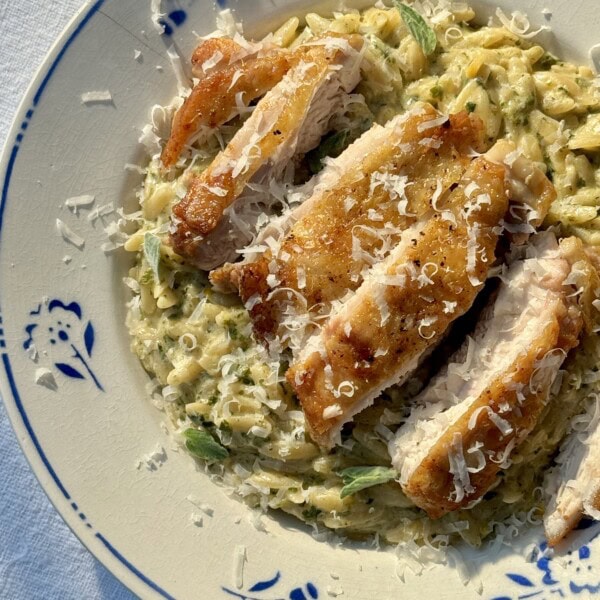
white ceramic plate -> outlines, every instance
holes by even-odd
[[[476,585],[464,588],[455,568],[438,566],[419,576],[408,574],[404,583],[397,577],[395,553],[345,545],[337,547],[314,540],[306,529],[287,517],[272,515],[264,520],[266,533],[253,527],[250,511],[209,482],[185,453],[177,453],[160,425],[163,417],[147,400],[144,389],[147,378],[128,348],[122,279],[127,267],[127,256],[106,256],[99,247],[107,240],[102,228],[115,218],[114,214],[90,222],[90,209],[75,215],[64,206],[65,199],[87,193],[95,197],[94,209],[111,202],[117,207],[131,202],[140,176],[124,169],[126,163],[142,163],[144,154],[137,140],[153,103],[165,103],[175,94],[176,82],[166,57],[166,46],[176,41],[187,55],[194,44],[193,30],[201,34],[214,29],[216,9],[208,0],[183,0],[163,5],[168,34],[161,37],[153,27],[148,0],[100,0],[82,9],[52,50],[30,88],[15,121],[1,162],[0,245],[0,364],[2,396],[24,451],[53,504],[86,546],[127,586],[144,598],[292,600],[324,599],[342,592],[347,599],[438,598],[477,598]],[[537,559],[542,532],[532,532],[511,549],[494,556],[474,552],[469,563],[474,581],[484,581],[483,598],[565,597],[600,593],[600,540],[591,541],[600,530],[594,526],[577,533],[564,560]],[[542,8],[550,9],[553,32],[542,40],[563,57],[586,62],[600,26],[595,0],[529,2],[528,9],[533,24],[543,24]],[[249,32],[262,33],[291,13],[305,12],[310,0],[238,0],[230,4]],[[140,457],[153,452],[158,443],[168,458],[153,471],[136,468]],[[81,250],[65,242],[56,232],[57,217],[86,240]],[[113,104],[82,105],[81,94],[93,90],[110,90]],[[212,509],[199,528],[190,521],[191,512],[202,512],[185,498],[191,495]],[[38,368],[50,369],[58,387],[53,391],[34,382]],[[234,577],[234,556],[244,546],[246,554],[243,582]],[[485,21],[497,2],[472,0]],[[40,353],[35,364],[24,348],[31,337]],[[508,10],[519,8],[519,0],[503,0],[500,4]]]

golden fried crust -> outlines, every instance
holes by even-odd
[[[299,124],[302,124],[315,92],[330,72],[330,65],[341,55],[342,50],[324,45],[299,47],[291,57],[285,59],[286,64],[290,62],[302,67],[300,80],[282,82],[282,86],[277,93],[268,94],[259,102],[251,116],[225,149],[202,174],[193,177],[184,199],[174,207],[174,230],[170,236],[175,251],[193,262],[195,254],[200,247],[203,238],[213,230],[222,218],[224,210],[234,202],[257,171],[275,155],[278,149],[296,136]],[[360,36],[347,36],[351,44],[363,44]],[[267,131],[259,131],[269,119],[273,119]],[[250,140],[249,133],[256,133],[258,138]],[[240,160],[245,163],[238,169]]]
[[[288,257],[285,261],[278,260],[278,287],[299,290],[309,309],[342,297],[348,290],[355,291],[362,281],[362,271],[368,263],[353,256],[353,242],[358,241],[363,249],[371,253],[383,243],[375,232],[390,225],[398,229],[398,234],[388,236],[392,246],[399,240],[401,231],[432,209],[431,199],[439,185],[442,194],[458,183],[471,160],[468,155],[473,147],[479,148],[482,144],[482,125],[480,120],[464,112],[451,116],[447,123],[420,132],[418,127],[440,115],[428,105],[422,114],[409,117],[400,136],[390,136],[388,143],[375,148],[339,180],[331,190],[326,190],[306,214],[299,219],[282,242],[279,254]],[[251,309],[255,332],[261,338],[277,332],[277,306],[283,298],[279,293],[267,299],[270,289],[252,275],[246,278],[245,271],[256,272],[259,264],[262,271],[273,259],[271,252],[267,251],[254,263],[238,265],[237,270],[240,295],[244,301],[258,293],[262,300]],[[409,183],[405,190],[408,214],[400,214],[396,201],[390,201],[389,192],[382,186],[371,188],[371,175],[378,171],[393,176],[404,175]],[[298,269],[305,273],[306,279],[303,289],[298,288]],[[347,211],[345,203],[351,197],[356,203]],[[380,220],[372,220],[373,211],[378,212]]]
[[[233,58],[243,52],[243,48],[236,42],[230,38],[225,37],[221,38],[210,38],[201,42],[194,51],[191,59],[192,71],[195,76],[201,78],[205,77],[206,75],[203,69],[203,65],[212,58],[220,54],[221,57],[216,66],[211,68],[215,70],[231,63]]]
[[[483,284],[475,281],[484,282],[493,260],[498,237],[494,230],[506,212],[508,203],[504,186],[504,169],[481,158],[473,161],[458,187],[449,196],[443,205],[455,215],[456,225],[447,220],[439,212],[432,216],[397,257],[392,253],[385,262],[385,273],[390,276],[411,272],[410,266],[419,269],[427,263],[428,282],[407,276],[404,285],[384,285],[367,279],[338,314],[330,318],[319,335],[318,350],[292,365],[285,376],[299,397],[312,438],[323,446],[332,446],[332,434],[356,413],[366,407],[363,402],[395,382],[395,374],[413,367],[425,350],[439,340],[451,322],[469,309]],[[483,192],[489,194],[491,202],[483,205],[467,220],[464,210],[466,185],[476,182]],[[389,311],[388,320],[382,324],[380,304],[376,299],[378,293],[382,294]],[[469,268],[469,238],[477,244],[477,251]],[[340,417],[324,418],[324,409],[341,410]],[[453,312],[444,311],[444,301],[455,303]],[[339,392],[348,388],[348,381],[354,389],[350,396]]]
[[[570,322],[570,332],[564,331],[563,318],[567,308],[559,302],[553,318],[549,320],[527,351],[519,356],[510,367],[491,384],[456,422],[444,433],[414,472],[403,488],[407,495],[432,518],[439,518],[448,512],[465,507],[485,493],[495,481],[501,466],[503,453],[510,444],[519,444],[535,425],[544,406],[552,380],[545,386],[530,388],[529,384],[541,360],[551,351],[558,348],[568,351],[576,345],[582,323],[581,319]],[[477,444],[482,444],[488,457],[484,468],[480,472],[470,474],[470,483],[473,488],[472,492],[465,491],[464,497],[458,502],[451,499],[455,490],[453,475],[450,471],[449,453],[455,434],[459,434],[463,449],[470,448]],[[512,431],[504,436],[490,417],[491,412],[498,414],[500,402],[509,404],[511,408],[521,407],[519,411],[511,411],[501,416],[512,425]],[[515,384],[525,385],[524,399],[518,400]],[[478,410],[474,427],[469,428],[469,421]],[[480,410],[488,405],[492,411]]]
[[[543,364],[547,357],[563,357],[578,345],[582,331],[586,328],[587,294],[590,287],[596,287],[598,278],[583,249],[581,242],[573,237],[560,242],[560,257],[568,266],[563,276],[576,272],[581,279],[568,287],[558,281],[554,290],[547,290],[543,311],[537,316],[536,335],[522,352],[487,387],[443,433],[403,485],[404,492],[432,518],[438,518],[451,511],[466,507],[479,498],[492,486],[512,450],[520,444],[535,426],[545,405],[558,369],[556,362]],[[455,487],[455,473],[451,472],[451,456],[455,439],[460,446],[461,452],[473,447],[480,448],[486,459],[482,469],[469,473],[469,485],[458,498]],[[497,423],[499,417],[510,430],[502,432]],[[581,289],[579,294],[573,294],[573,287]]]
[[[274,52],[267,56],[240,61],[216,71],[199,82],[176,113],[174,118],[170,136],[161,154],[161,159],[165,168],[171,167],[177,160],[183,148],[197,131],[203,126],[214,128],[221,125],[230,119],[235,110],[237,94],[242,93],[242,99],[245,104],[263,95],[281,80],[292,64],[290,53]]]

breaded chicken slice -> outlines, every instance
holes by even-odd
[[[590,429],[586,431],[573,431],[563,444],[557,460],[558,466],[549,475],[547,485],[551,490],[551,497],[544,516],[544,529],[549,545],[553,546],[557,544],[575,528],[583,517],[589,517],[600,521],[600,428],[597,423],[598,397],[588,398],[588,410],[584,418]],[[581,428],[583,419],[579,414],[577,421]]]
[[[419,396],[409,418],[388,446],[392,462],[401,474],[400,481],[404,492],[432,518],[438,518],[450,511],[469,506],[483,496],[497,481],[499,470],[509,467],[511,454],[535,426],[548,398],[553,383],[568,352],[577,346],[589,309],[588,294],[577,295],[579,284],[588,285],[576,275],[583,269],[590,274],[593,270],[579,240],[570,237],[557,244],[554,234],[546,233],[539,236],[528,249],[528,257],[514,262],[501,278],[502,282],[496,297],[484,312],[473,336],[442,373]]]
[[[441,339],[450,324],[469,309],[481,288],[493,263],[502,220],[508,209],[504,168],[480,157],[472,161],[456,188],[442,197],[437,204],[440,210],[420,219],[402,234],[400,242],[383,261],[374,266],[358,289],[328,320],[287,372],[286,378],[299,397],[311,437],[322,446],[331,447],[336,443],[342,426],[356,414],[370,405],[385,388],[402,381],[413,372],[426,352]]]
[[[424,104],[390,121],[385,127],[375,125],[328,165],[316,182],[311,196],[285,217],[285,221],[279,220],[257,240],[266,250],[254,259],[231,265],[211,274],[211,281],[220,289],[237,289],[250,311],[256,333],[263,338],[278,336],[282,346],[302,347],[303,342],[297,335],[298,323],[305,322],[304,337],[312,332],[310,323],[316,324],[331,311],[332,304],[358,288],[371,266],[384,259],[397,244],[404,230],[424,216],[437,210],[437,201],[451,188],[457,185],[471,161],[473,150],[483,145],[481,120],[465,113],[444,117],[430,105]]]
[[[205,171],[191,179],[186,196],[173,210],[171,240],[175,251],[201,267],[203,260],[203,242],[221,221],[224,211],[239,197],[250,182],[278,179],[294,157],[315,147],[327,129],[332,113],[338,109],[343,95],[350,92],[359,81],[360,50],[364,41],[359,35],[339,36],[324,37],[299,47],[296,62],[279,83],[264,96],[230,142]]]
[[[294,57],[291,53],[275,50],[260,57],[251,57],[214,70],[199,81],[194,87],[174,116],[170,136],[162,151],[161,160],[164,167],[169,168],[175,164],[185,146],[190,143],[203,127],[213,129],[225,123],[240,113],[240,108],[245,108],[252,101],[262,96],[279,82],[292,66]]]
[[[597,392],[597,373],[593,370],[587,374],[592,387],[584,403],[584,411],[573,419],[570,433],[563,443],[556,461],[557,465],[551,470],[546,478],[544,488],[549,499],[544,516],[544,528],[549,545],[556,545],[586,516],[600,521],[600,428],[598,419],[600,398]],[[580,352],[586,352],[586,343],[595,346],[600,314],[598,300],[600,296],[600,281],[598,274],[600,267],[600,255],[596,249],[587,247],[585,251],[594,268],[591,268],[583,257],[576,266],[577,270],[579,294],[583,306],[594,307],[583,313],[587,318],[586,328],[589,334]],[[592,352],[592,357],[597,354]]]

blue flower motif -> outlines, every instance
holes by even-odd
[[[491,600],[523,600],[531,598],[542,600],[559,597],[566,598],[581,594],[587,597],[600,593],[600,569],[596,568],[595,562],[591,559],[592,551],[589,542],[580,546],[577,550],[569,551],[561,562],[563,569],[557,570],[553,568],[556,561],[549,552],[547,543],[543,541],[536,548],[534,552],[534,562],[539,574],[505,573],[506,578],[519,587],[514,596],[496,596]],[[584,521],[578,526],[578,530],[586,529],[597,523]],[[600,535],[599,530],[591,538],[592,540]]]
[[[89,359],[91,359],[95,341],[95,330],[90,320],[84,325],[81,306],[76,302],[65,303],[58,299],[54,299],[40,305],[29,313],[33,320],[25,328],[26,338],[23,344],[24,349],[28,350],[33,347],[39,352],[52,357],[54,367],[65,376],[74,379],[85,379],[89,377],[100,391],[104,391],[103,387],[90,366]]]
[[[285,596],[271,596],[270,593],[264,596],[263,592],[278,586],[281,580],[281,573],[279,570],[273,578],[258,582],[249,587],[246,592],[242,591],[238,592],[224,586],[221,589],[227,594],[240,600],[317,600],[319,597],[318,588],[311,582],[306,582],[304,585],[296,587],[287,592]]]

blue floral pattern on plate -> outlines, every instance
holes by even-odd
[[[228,595],[239,600],[315,600],[319,598],[318,588],[311,582],[306,582],[303,586],[298,586],[286,592],[283,597],[279,591],[275,592],[276,595],[272,595],[271,588],[281,587],[281,573],[279,570],[273,578],[255,583],[248,588],[247,591],[236,591],[224,586],[221,589]],[[266,596],[264,592],[267,592]]]
[[[71,379],[91,379],[100,392],[105,390],[89,364],[95,343],[95,331],[91,321],[85,322],[80,304],[74,301],[67,304],[57,298],[45,302],[40,303],[36,309],[29,312],[32,321],[25,326],[26,339],[23,343],[24,350],[29,350],[33,347],[36,351],[52,357],[53,365],[59,372]]]
[[[524,600],[532,598],[539,600],[549,600],[555,598],[568,598],[578,596],[587,597],[600,593],[600,569],[596,568],[596,563],[592,558],[591,541],[600,535],[598,530],[589,539],[588,543],[580,545],[578,549],[567,552],[562,558],[564,565],[561,574],[555,568],[556,560],[550,552],[547,543],[544,541],[537,545],[533,553],[533,561],[537,569],[534,575],[513,572],[505,573],[505,577],[513,584],[518,586],[512,595],[495,596],[490,600]],[[598,525],[592,521],[583,521],[577,529],[582,530]]]

